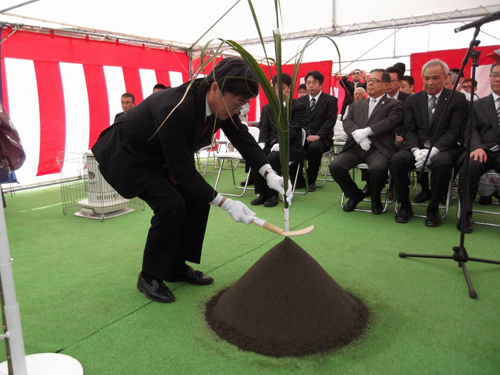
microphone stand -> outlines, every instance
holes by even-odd
[[[475,75],[480,55],[480,51],[472,49],[479,45],[480,41],[476,40],[480,30],[480,24],[475,29],[474,35],[465,56],[458,76],[460,77],[470,57],[472,61],[472,81],[471,96],[468,121],[467,121],[465,141],[466,145],[465,150],[465,166],[464,170],[465,188],[461,195],[463,197],[460,208],[460,245],[453,247],[453,254],[450,256],[432,255],[410,254],[403,252],[399,252],[399,257],[403,258],[412,257],[442,259],[453,259],[463,271],[468,286],[470,298],[477,298],[477,294],[472,284],[466,264],[469,261],[496,264],[500,264],[500,261],[496,261],[469,257],[465,247],[465,223],[468,198],[470,194],[469,188],[470,168],[470,158],[471,146],[473,110],[475,83]],[[429,148],[432,149],[438,133],[441,126],[442,120],[445,116],[454,93],[455,93],[458,83],[458,78],[447,102],[445,109]],[[428,153],[420,173],[423,172],[428,161],[429,153]]]

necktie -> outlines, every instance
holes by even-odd
[[[498,122],[499,128],[500,126],[500,97],[496,99],[497,103],[497,110],[496,108]]]
[[[433,110],[435,109],[436,105],[436,100],[437,100],[435,96],[432,96],[429,101],[428,114],[429,112],[429,125],[431,122],[433,114]]]
[[[312,112],[315,107],[316,103],[316,99],[314,98],[312,98],[310,104],[310,109]]]
[[[372,99],[371,97],[369,105],[369,110],[368,117],[370,117],[373,111],[376,106],[377,102],[377,99]]]
[[[211,128],[214,123],[215,116],[213,114],[209,116],[208,116],[205,121],[203,126],[202,131],[200,135],[200,138],[203,138],[208,132]]]

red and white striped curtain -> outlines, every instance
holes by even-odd
[[[25,164],[16,172],[19,183],[25,184],[36,182],[38,176],[58,174],[64,166],[57,161],[62,151],[84,151],[92,147],[101,131],[111,124],[116,113],[121,112],[120,96],[125,92],[133,93],[138,103],[151,94],[154,85],[159,82],[169,86],[178,86],[188,79],[189,60],[186,54],[162,49],[150,49],[145,47],[127,45],[115,42],[100,41],[47,34],[19,31],[6,38],[12,33],[12,29],[3,29],[1,35],[2,41],[0,53],[1,61],[2,99],[20,135],[27,157]]]

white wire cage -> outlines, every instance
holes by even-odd
[[[145,202],[138,198],[134,198],[130,200],[123,197],[110,186],[99,171],[98,163],[91,151],[84,152],[62,152],[57,162],[63,165],[60,176],[60,181],[63,212],[65,214],[72,212],[76,216],[92,219],[103,220],[132,212],[138,208],[144,210],[145,206]]]

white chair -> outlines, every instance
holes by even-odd
[[[219,163],[218,174],[214,185],[214,189],[217,190],[218,185],[220,178],[222,172],[226,161],[229,163],[232,176],[233,184],[235,188],[243,190],[241,194],[221,193],[223,195],[235,197],[242,197],[247,190],[254,190],[248,187],[248,182],[251,172],[250,168],[248,172],[246,178],[245,183],[243,187],[237,185],[235,177],[234,171],[238,163],[239,162],[244,160],[241,154],[237,150],[231,151],[227,151],[231,147],[229,142],[227,140],[226,147],[226,151],[217,153],[216,157]],[[257,127],[248,127],[248,130],[253,137],[258,142],[259,135],[260,131]]]
[[[473,216],[472,220],[474,224],[483,225],[487,226],[500,227],[500,224],[484,221],[478,221],[474,219],[474,214],[490,215],[495,216],[500,216],[500,211],[491,211],[474,209],[472,210]],[[493,169],[488,171],[482,176],[486,175],[489,176],[499,176],[499,174]],[[458,199],[457,218],[460,219],[461,208],[460,199]],[[495,206],[499,206],[498,202]]]
[[[440,204],[438,208],[439,208],[440,212],[442,211],[441,219],[444,219],[448,213],[451,201],[451,196],[454,178],[454,171],[452,167],[451,173],[451,177],[449,183],[445,200],[445,204]],[[412,202],[411,201],[412,207],[428,207],[428,204],[423,204]],[[399,209],[397,200],[395,203],[395,212],[397,213]],[[426,215],[414,214],[412,216],[426,218]],[[431,169],[425,168],[425,172],[431,173]],[[418,170],[415,169],[410,172],[413,173],[418,174]],[[415,176],[414,181],[415,185],[417,179]]]
[[[352,169],[353,178],[354,180],[355,171],[356,169],[361,170],[368,170],[368,165],[365,163],[361,163]],[[387,192],[388,191],[382,191],[381,195],[385,195],[385,198],[383,202],[384,206],[382,212],[386,212],[389,202],[389,198]],[[356,208],[355,211],[366,212],[372,212],[371,209],[364,209]],[[345,196],[344,192],[342,195],[341,201],[341,205],[344,206]],[[371,202],[371,199],[363,199],[362,203],[363,202]],[[389,174],[389,178],[386,186],[388,186],[390,182],[390,176]]]

